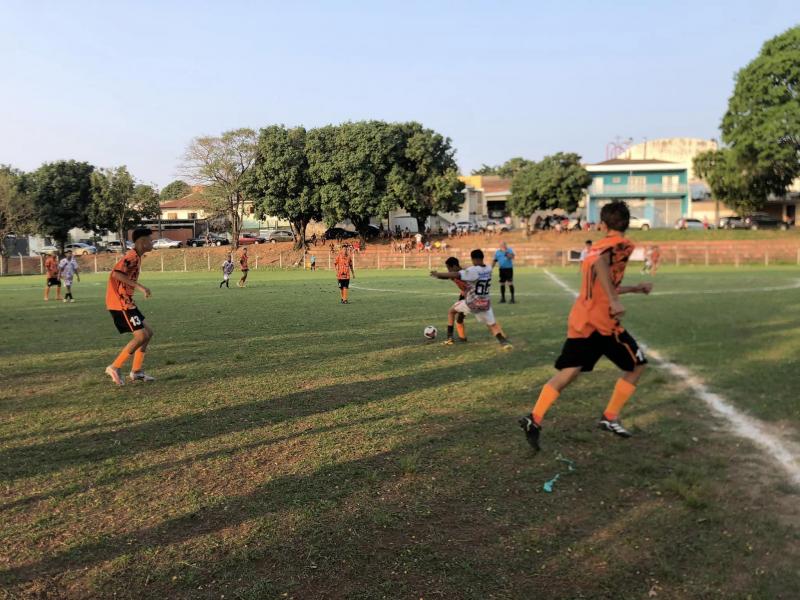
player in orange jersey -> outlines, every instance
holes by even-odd
[[[46,277],[46,284],[44,296],[44,300],[48,302],[49,298],[50,288],[56,285],[57,295],[56,300],[61,300],[61,282],[59,272],[59,263],[57,259],[53,254],[49,254],[44,262],[44,266]]]
[[[635,246],[623,236],[628,227],[630,216],[627,205],[623,202],[612,202],[601,209],[601,230],[606,231],[606,237],[595,243],[582,264],[582,280],[581,289],[569,315],[567,339],[554,367],[559,370],[544,386],[531,413],[518,420],[531,446],[538,451],[542,418],[559,394],[583,372],[590,372],[601,357],[605,356],[623,371],[615,386],[612,396],[598,423],[599,428],[622,437],[630,437],[630,432],[624,428],[619,420],[619,413],[634,392],[647,362],[635,340],[622,326],[620,320],[626,310],[619,300],[619,295],[627,293],[650,293],[653,284],[646,283],[630,286],[621,286],[626,265]]]
[[[448,312],[448,318],[447,337],[443,344],[448,345],[454,344],[454,326],[457,331],[460,341],[465,342],[467,341],[466,333],[464,324],[465,314],[461,312],[455,311],[452,306]],[[448,272],[457,272],[461,271],[460,263],[456,257],[449,257],[445,262]],[[458,300],[464,300],[469,284],[459,278],[452,280],[459,289],[459,296]]]
[[[238,287],[242,288],[246,286],[246,282],[249,271],[249,267],[248,260],[249,260],[247,247],[242,248],[242,254],[239,259],[240,267],[242,272],[242,276],[237,285]]]
[[[131,332],[134,337],[123,349],[113,363],[106,368],[105,372],[117,386],[125,384],[120,370],[129,358],[133,357],[132,369],[129,375],[130,381],[154,381],[153,377],[144,373],[142,369],[146,351],[154,333],[133,300],[133,294],[137,288],[143,292],[146,299],[151,296],[150,289],[138,283],[142,256],[152,249],[151,230],[147,228],[136,228],[132,234],[133,249],[127,251],[123,257],[115,264],[108,280],[106,295],[106,305],[120,334]]]
[[[343,246],[336,257],[334,262],[342,304],[348,304],[349,286],[350,280],[355,278],[355,273],[352,260],[349,254],[347,246]]]

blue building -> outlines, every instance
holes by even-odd
[[[599,222],[599,213],[603,205],[616,200],[623,200],[628,204],[632,216],[647,220],[652,227],[672,227],[678,218],[691,216],[691,203],[687,165],[660,160],[613,159],[585,167],[592,177],[592,182],[587,191],[586,214],[590,222]]]

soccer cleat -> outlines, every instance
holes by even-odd
[[[516,304],[515,299],[512,298],[509,303],[511,304],[515,304],[515,302]]]
[[[442,345],[449,346],[454,345],[454,339],[452,338],[447,338],[446,340],[442,342]]]
[[[63,298],[63,302],[65,303],[69,302],[69,300],[65,298],[64,300]]]
[[[110,376],[115,385],[120,386],[124,386],[124,381],[122,377],[119,369],[112,366],[107,366],[104,373]]]
[[[506,339],[505,339],[501,341],[500,342],[500,346],[501,350],[506,351],[514,350],[513,349],[513,344],[511,344],[511,342]]]
[[[539,438],[540,438],[541,426],[534,422],[530,415],[525,415],[518,420],[519,425],[520,425],[525,433],[528,442],[535,451],[540,451]]]
[[[467,343],[468,339],[465,337],[463,338],[459,338],[459,341],[463,343]]]
[[[70,303],[74,303],[75,301],[74,297],[73,299],[72,297],[70,300]]]
[[[505,298],[500,298],[502,299],[498,302],[501,303],[506,303],[506,302]]]
[[[129,377],[130,381],[134,382],[139,381],[147,382],[151,382],[156,381],[154,377],[147,374],[142,371],[134,372],[133,371],[129,373]]]
[[[598,422],[598,427],[602,430],[611,432],[618,436],[625,438],[632,437],[632,434],[624,428],[619,419],[615,419],[611,420],[606,418],[605,416],[601,416],[601,418]]]

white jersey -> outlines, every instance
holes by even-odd
[[[485,311],[490,309],[490,286],[492,274],[492,268],[488,266],[481,266],[473,265],[459,272],[459,278],[463,281],[467,283],[467,288],[464,293],[465,301],[470,310],[476,312]]]
[[[71,280],[78,269],[77,261],[74,258],[70,259],[64,258],[59,262],[58,267],[59,271],[65,279]]]
[[[223,274],[226,275],[230,275],[234,270],[234,263],[231,261],[226,261],[222,263]]]

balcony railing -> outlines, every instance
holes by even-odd
[[[593,183],[588,189],[591,196],[615,196],[619,195],[640,196],[667,194],[686,194],[688,189],[687,184],[647,184],[643,185],[639,184],[609,184],[607,183],[600,185]]]

